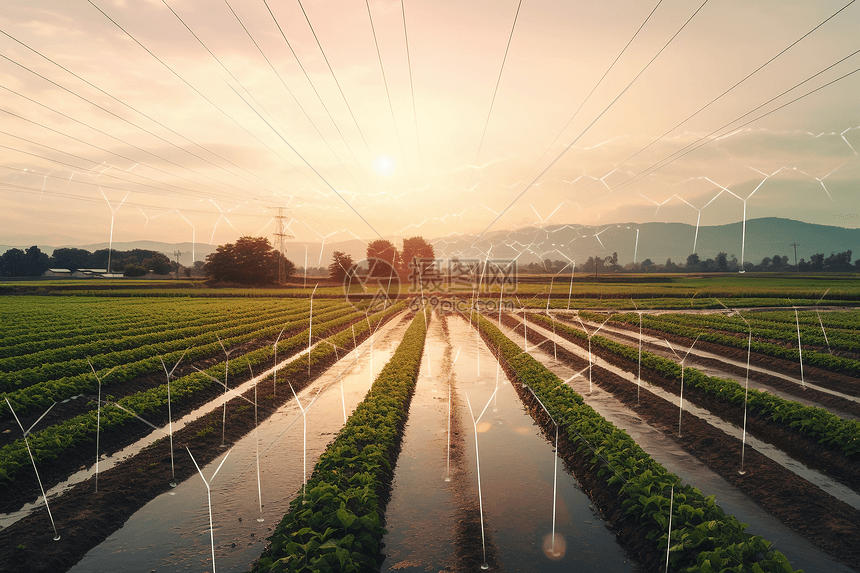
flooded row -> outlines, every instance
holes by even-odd
[[[459,433],[451,444],[460,449],[465,470],[446,483],[447,405],[448,380],[424,375],[424,364],[413,402],[403,448],[395,474],[394,489],[387,515],[386,560],[382,570],[428,571],[458,570],[457,553],[472,552],[471,559],[459,559],[479,564],[486,562],[490,570],[531,572],[583,570],[618,572],[637,571],[574,478],[558,462],[553,443],[542,434],[491,352],[465,320],[455,316],[447,319],[448,340],[444,339],[437,320],[426,344],[433,369],[438,355],[450,366],[450,387],[454,395],[452,415],[458,418]],[[466,496],[477,499],[473,509],[482,528],[471,529],[472,537],[464,540],[455,526],[458,515],[451,502],[457,498],[457,488],[467,489]]]
[[[588,371],[576,372],[554,359],[552,344],[544,344],[539,347],[529,346],[529,353],[586,399],[588,404],[616,426],[627,431],[637,443],[665,468],[681,477],[684,482],[694,485],[706,495],[715,495],[717,503],[728,513],[749,524],[748,533],[762,536],[770,540],[778,540],[778,547],[795,568],[801,568],[807,573],[851,572],[851,569],[823,553],[752,501],[744,494],[660,432],[650,426],[633,410],[622,404],[610,394],[595,384],[589,384]],[[553,337],[553,332],[529,322],[528,329],[555,341],[558,346],[588,360],[588,351],[560,337]],[[619,369],[592,355],[595,364],[635,382],[635,375]],[[819,474],[837,492],[843,493],[850,499],[857,494]],[[525,344],[524,337],[503,326],[502,331],[521,346]],[[710,423],[723,421],[716,417],[708,415],[704,410],[698,409],[696,414]],[[789,466],[800,473],[815,472],[790,459]],[[644,383],[641,392],[667,393]],[[785,458],[785,454],[771,447],[761,452]],[[692,412],[688,403],[684,405],[688,416]],[[677,402],[677,397],[665,395],[664,398]],[[750,439],[747,435],[747,447],[750,447]]]
[[[375,377],[393,354],[408,325],[406,320],[396,320],[382,327],[372,345],[369,339],[343,358],[297,396],[301,406],[293,399],[259,425],[259,429],[226,448],[223,455],[200,470],[210,483],[215,562],[219,571],[244,571],[263,550],[265,541],[288,509],[291,500],[301,488],[305,476],[309,476],[317,459],[342,426],[345,418],[363,400]],[[131,517],[124,526],[87,554],[71,571],[88,572],[127,570],[177,571],[211,569],[212,555],[206,485],[198,474],[171,491],[154,499]],[[258,474],[256,461],[260,451]],[[306,408],[304,421],[301,408]]]

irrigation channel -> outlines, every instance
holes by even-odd
[[[812,483],[856,509],[860,510],[860,494],[819,471],[808,467],[772,444],[746,434],[747,446],[753,448],[804,479]],[[687,401],[684,405],[684,409],[729,435],[739,439],[743,437],[742,429],[703,409]],[[632,381],[636,378],[634,374],[621,369],[592,354],[593,364]],[[650,386],[646,390],[672,404],[677,402],[676,396],[658,387]],[[577,354],[584,359],[588,360],[588,352],[565,340],[556,342],[562,347]],[[544,336],[552,337],[552,332],[538,325],[528,324],[530,330]],[[687,365],[701,370],[700,366],[691,360]]]
[[[590,384],[588,369],[576,371],[556,359],[553,344],[557,344],[560,353],[562,349],[581,358],[587,366],[589,357],[588,351],[556,335],[550,330],[529,322],[525,338],[521,326],[521,314],[519,328],[512,328],[510,318],[506,317],[501,328],[505,334],[524,349],[529,339],[528,352],[583,396],[587,403],[613,424],[626,431],[657,461],[687,482],[697,487],[706,495],[716,495],[716,501],[727,513],[735,515],[741,522],[750,524],[747,533],[760,535],[776,543],[795,568],[811,573],[850,572],[854,570],[824,553],[755,503],[745,494],[667,436],[664,431],[649,424],[640,413],[622,403],[596,383],[598,367],[635,383],[636,375],[613,366],[592,354],[595,382]],[[748,434],[747,439],[748,457],[752,449],[756,449],[818,485],[832,495],[855,506],[860,505],[860,497],[850,489],[804,466],[769,444],[751,439]],[[689,421],[692,414],[709,424],[740,435],[740,430],[702,409],[685,403],[685,419]],[[677,406],[677,397],[643,382],[641,394],[653,394]],[[738,460],[726,460],[734,468]],[[541,343],[539,338],[550,341]]]
[[[245,571],[263,549],[265,541],[288,508],[290,500],[301,489],[305,474],[308,478],[318,457],[342,426],[345,418],[364,397],[372,382],[393,354],[408,325],[401,314],[378,331],[371,353],[369,339],[345,356],[297,396],[304,409],[317,397],[307,413],[307,460],[304,464],[302,410],[293,399],[259,425],[257,432],[252,431],[211,463],[199,469],[210,483],[215,558],[218,571]],[[206,485],[197,473],[171,491],[157,497],[138,511],[118,530],[105,541],[91,550],[70,571],[81,572],[213,570]],[[255,461],[260,451],[259,480]],[[223,463],[213,480],[212,474]],[[176,455],[189,456],[184,450]]]
[[[803,381],[797,376],[760,365],[751,364],[749,369],[750,377],[750,387],[765,390],[778,396],[793,400],[803,404],[822,407],[837,415],[846,419],[860,419],[860,397],[817,385],[814,377],[807,376]],[[693,348],[686,363],[708,375],[737,379],[745,378],[746,362],[730,358],[698,348]],[[603,325],[585,320],[584,324],[592,331],[600,328],[600,334],[605,337],[626,344],[638,344],[639,338],[637,332],[607,323]],[[643,333],[642,340],[643,349],[667,358],[674,358],[673,354],[666,343],[666,338],[679,339],[666,333],[663,339],[654,334]],[[568,316],[560,317],[573,326],[579,325],[577,321]]]
[[[571,475],[557,462],[553,442],[541,433],[490,350],[460,316],[431,321],[424,358],[394,476],[391,499],[386,512],[385,560],[382,571],[479,571],[484,561],[480,515],[482,510],[488,569],[516,572],[589,571],[625,572],[637,570]],[[448,382],[452,390],[452,455],[449,469],[447,452]],[[478,491],[478,457],[480,461],[480,499]],[[554,477],[558,480],[554,499]]]

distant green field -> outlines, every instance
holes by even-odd
[[[801,299],[815,302],[822,298],[822,304],[831,304],[838,301],[860,301],[860,275],[833,274],[799,275],[748,273],[729,275],[680,275],[676,274],[658,275],[610,275],[602,277],[595,281],[593,276],[583,275],[571,277],[561,275],[554,278],[547,276],[525,276],[520,279],[517,290],[519,295],[547,295],[551,283],[553,298],[570,294],[578,298],[611,299],[630,298],[679,298],[683,299],[706,298],[782,299],[790,305]]]
[[[515,289],[510,285],[505,287],[504,297],[518,306],[546,307],[548,297],[550,308],[613,308],[622,309],[645,308],[707,308],[769,306],[849,305],[860,304],[860,275],[828,273],[824,274],[764,273],[696,275],[670,274],[608,274],[597,277],[582,273],[573,275],[519,275]],[[0,283],[0,290],[6,294],[23,294],[113,297],[294,298],[309,297],[318,283],[309,281],[306,287],[299,284],[279,287],[247,288],[208,287],[200,280],[170,280],[82,279],[78,280],[56,280],[12,281]],[[422,295],[443,298],[447,296],[472,297],[478,286],[459,280],[454,284],[445,284],[433,289],[417,290],[407,282],[402,283],[398,293],[401,298]],[[314,296],[322,298],[343,297],[342,286],[321,280]],[[498,298],[499,286],[480,284],[480,296],[484,298]],[[360,285],[352,285],[351,294],[373,295],[374,285],[366,284],[367,290]]]

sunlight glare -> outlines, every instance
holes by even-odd
[[[374,166],[376,170],[380,175],[387,176],[392,174],[394,169],[394,165],[390,158],[386,156],[382,156],[377,158],[374,162]]]

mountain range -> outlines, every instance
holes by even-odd
[[[663,263],[670,258],[677,263],[683,263],[689,254],[696,252],[702,260],[715,257],[721,251],[747,262],[759,263],[763,257],[786,256],[793,265],[795,244],[798,259],[809,259],[812,254],[851,251],[860,255],[860,230],[771,217],[748,220],[745,227],[741,222],[723,225],[698,227],[683,223],[617,223],[595,226],[568,224],[521,228],[509,231],[492,231],[480,237],[456,233],[431,239],[438,257],[517,259],[521,265],[544,260],[574,260],[582,264],[590,256],[605,257],[617,252],[620,265],[650,259],[655,263]],[[349,253],[356,262],[365,258],[366,244],[359,240],[326,243],[308,242],[291,242],[286,245],[287,255],[297,266],[328,266],[335,250]],[[218,247],[204,243],[169,243],[147,240],[114,243],[111,248],[118,250],[145,249],[161,252],[175,261],[175,251],[180,251],[179,262],[189,266],[193,260],[203,260]],[[109,248],[107,242],[85,245],[37,246],[48,254],[61,247],[76,247],[92,251]],[[399,248],[400,241],[390,238]],[[16,247],[26,249],[30,244]]]

